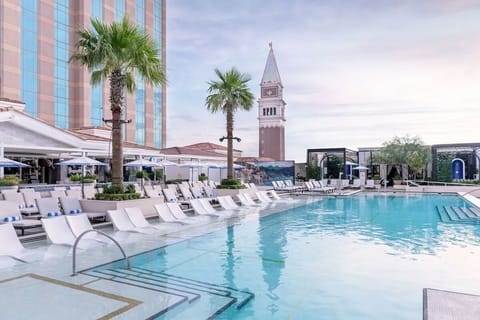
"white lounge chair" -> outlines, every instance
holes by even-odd
[[[250,194],[246,193],[238,193],[237,196],[242,204],[242,205],[247,206],[255,206],[259,207],[263,205],[259,203],[257,203],[251,198]]]
[[[58,216],[60,217],[46,218],[41,219],[42,224],[43,222],[43,227],[47,235],[48,240],[53,244],[72,246],[74,245],[76,239],[75,236],[70,228],[67,223],[65,216]]]
[[[124,208],[125,212],[132,223],[136,228],[152,228],[152,229],[164,232],[168,232],[173,231],[172,229],[167,226],[163,225],[154,225],[149,223],[146,219],[140,208],[136,207],[132,207],[128,208]]]
[[[136,232],[150,234],[154,232],[154,230],[150,228],[144,229],[146,228],[139,228],[134,225],[126,213],[122,210],[108,210],[107,213],[114,226],[114,229],[118,231],[132,232]]]
[[[57,216],[62,215],[57,198],[38,198],[34,200],[36,200],[36,204],[40,214],[43,218],[53,217]]]
[[[87,215],[82,213],[82,214],[69,215],[65,215],[66,220],[72,232],[76,238],[86,231],[93,230],[93,228],[89,220]],[[112,241],[100,234],[93,232],[91,232],[84,235],[81,239],[88,239],[98,241],[98,242],[109,243]]]
[[[232,206],[228,201],[226,198],[226,196],[220,196],[216,198],[220,205],[223,209],[227,210],[238,209]]]
[[[352,188],[357,188],[357,189],[362,187],[360,179],[354,179],[353,182]]]
[[[204,198],[204,194],[203,196],[201,189],[197,186],[194,186],[190,188],[191,193],[193,196],[193,197],[197,199]]]
[[[165,197],[166,202],[179,202],[179,200],[176,195],[175,192],[175,190],[171,188],[167,188],[162,190]]]
[[[37,213],[39,213],[36,203],[36,199],[40,199],[41,198],[41,194],[38,192],[36,192],[31,189],[21,189],[24,190],[32,190],[32,191],[24,192],[21,192],[23,197],[24,197],[25,203],[25,205],[29,208],[37,208]]]
[[[161,194],[162,191],[160,187],[156,188],[152,188],[154,187],[150,185],[151,186],[144,186],[144,190],[146,195],[150,198],[160,198],[162,197]]]
[[[370,179],[366,180],[366,183],[365,188],[370,189],[376,189],[376,187],[373,179]]]
[[[190,191],[189,187],[188,187],[184,185],[180,185],[179,188],[180,191],[184,200],[188,200],[187,201],[195,198],[193,194]]]
[[[21,193],[17,192],[9,192],[4,194],[4,200],[16,203],[21,213],[27,215],[38,214],[38,208],[35,206],[28,206],[26,205],[24,196]]]
[[[172,213],[169,208],[167,203],[162,203],[158,204],[155,204],[154,207],[159,217],[163,223],[176,224],[184,225],[187,224],[191,224],[194,222],[192,221],[187,221],[185,218],[184,221],[177,219]]]
[[[201,199],[192,199],[190,202],[190,203],[196,214],[201,215],[216,217],[219,217],[219,215],[215,214],[206,208],[204,204],[202,203]]]
[[[26,258],[28,255],[27,251],[23,246],[18,238],[16,233],[12,225],[13,224],[2,224],[0,227],[0,256],[5,256],[23,262],[27,262]]]
[[[268,203],[272,202],[272,199],[264,194],[263,192],[259,191],[255,193],[259,201],[264,203]]]
[[[198,223],[202,222],[204,223],[209,221],[212,219],[208,216],[197,216],[191,217],[186,215],[183,211],[178,203],[166,203],[168,208],[173,216],[180,221],[185,222],[193,222]]]
[[[87,212],[82,208],[80,200],[78,198],[64,197],[60,197],[60,202],[65,214],[72,214],[85,213],[88,217],[90,219],[95,219],[100,218],[104,220],[106,219],[106,213],[102,212]]]
[[[215,196],[215,194],[213,188],[207,185],[206,184],[203,188],[204,192],[206,196],[206,197],[210,198],[214,198]]]
[[[24,235],[25,229],[40,228],[43,226],[39,220],[24,219],[23,218],[16,203],[4,200],[0,201],[0,223],[9,223],[13,225],[14,229],[18,229],[22,231],[22,235]]]

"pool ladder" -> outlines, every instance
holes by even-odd
[[[126,260],[127,264],[127,269],[131,270],[131,266],[130,261],[126,255],[125,252],[119,243],[111,236],[101,231],[93,229],[89,230],[87,230],[80,234],[77,238],[73,246],[72,265],[72,275],[70,276],[75,276],[79,273],[76,272],[76,251],[78,244],[83,237],[87,234],[93,232],[95,232],[104,236],[113,241],[120,250],[123,256],[123,259]]]

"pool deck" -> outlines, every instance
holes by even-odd
[[[181,282],[190,281],[188,291],[180,288],[181,284],[175,284],[175,279],[159,280],[164,274],[152,272],[145,274],[145,270],[139,270],[123,268],[112,270],[106,270],[104,274],[86,271],[94,267],[114,261],[119,261],[122,257],[118,248],[111,244],[97,243],[88,245],[77,252],[77,267],[81,272],[76,276],[72,276],[72,247],[50,244],[45,240],[23,243],[30,255],[31,263],[21,263],[7,257],[0,257],[0,292],[5,293],[0,300],[0,319],[141,319],[154,318],[168,312],[168,319],[185,319],[210,318],[234,303],[238,304],[248,301],[248,294],[234,290],[223,296],[217,293],[225,291],[217,284],[211,284],[206,292],[203,283],[199,285],[192,279],[182,279]],[[129,257],[144,252],[181,242],[194,243],[196,237],[223,229],[227,226],[257,219],[264,216],[317,201],[318,197],[293,197],[292,201],[280,200],[271,204],[244,209],[241,213],[230,218],[213,219],[206,224],[182,226],[171,226],[167,231],[148,234],[129,232],[114,232],[112,226],[103,226],[100,230],[112,235],[122,246]],[[159,223],[158,218],[149,219],[151,223]],[[117,274],[106,274],[113,271]]]

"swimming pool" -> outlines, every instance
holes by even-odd
[[[256,219],[240,220],[228,228],[131,257],[133,268],[127,272],[124,262],[120,261],[89,270],[85,274],[113,279],[172,293],[172,302],[168,309],[154,314],[151,318],[166,319],[199,319],[213,317],[220,319],[419,319],[422,314],[422,288],[427,287],[478,294],[480,255],[480,228],[474,220],[460,214],[469,204],[454,196],[436,195],[395,195],[362,194],[352,197],[326,198],[314,203]],[[444,212],[444,206],[459,210],[458,215],[449,215]]]

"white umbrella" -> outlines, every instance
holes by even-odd
[[[159,163],[151,161],[144,159],[138,159],[124,164],[124,166],[129,167],[141,167],[139,168],[146,167],[159,167],[161,166]]]
[[[165,167],[170,166],[178,166],[178,164],[174,162],[164,159],[159,162],[158,161],[159,166]]]
[[[143,175],[143,167],[160,167],[160,165],[156,162],[144,159],[141,158],[124,164],[125,167],[139,167],[140,169],[140,173],[141,171]],[[144,179],[142,175],[141,182],[141,188],[143,192],[144,190]]]
[[[56,165],[67,166],[71,165],[72,166],[89,166],[100,165],[105,166],[106,164],[97,160],[91,158],[85,157],[77,157],[79,158],[75,158],[68,160],[63,161],[56,163]]]
[[[233,169],[235,170],[242,169],[246,168],[244,166],[236,164],[233,164]],[[221,165],[221,166],[218,167],[224,169],[225,169],[229,166],[225,165]]]
[[[82,183],[81,184],[82,198],[84,198],[84,185],[83,168],[86,166],[106,166],[107,164],[94,159],[83,156],[81,157],[75,158],[68,160],[63,161],[56,163],[56,165],[63,166],[81,166],[82,168],[82,180],[81,178]]]
[[[193,162],[186,162],[178,165],[181,167],[185,167],[194,168],[202,167],[204,165],[199,163]]]
[[[356,170],[362,171],[369,170],[369,168],[361,165],[358,166],[351,169]]]
[[[7,158],[1,157],[0,158],[0,167],[14,168],[18,168],[29,167],[29,165],[19,162]]]

